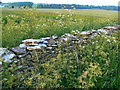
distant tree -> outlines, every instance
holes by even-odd
[[[9,5],[17,7],[26,6],[30,8],[32,8],[33,4],[33,2],[16,2],[12,3]]]
[[[14,8],[14,6],[11,7]]]

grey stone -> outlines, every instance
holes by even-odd
[[[24,43],[38,43],[42,41],[39,39],[27,39],[22,41]]]
[[[51,45],[51,47],[57,47],[59,45]]]
[[[53,47],[48,47],[46,48],[51,50],[52,48]]]
[[[26,45],[31,46],[38,46],[40,44],[34,43],[29,43]]]
[[[52,45],[55,44],[55,40],[51,39],[48,41],[48,44]]]
[[[101,32],[107,34],[109,31],[102,29],[98,29],[98,32]]]
[[[52,36],[52,39],[58,39],[58,36]]]
[[[39,46],[29,46],[28,45],[27,50],[31,50],[29,51],[34,50],[38,50],[42,48]]]
[[[4,60],[4,62],[12,62],[12,60],[10,59],[12,59],[17,55],[13,54],[15,53],[9,52],[1,58],[5,59]]]
[[[120,28],[113,26],[105,26],[107,27],[103,27],[103,29],[112,30],[118,30]]]
[[[43,43],[45,44],[49,44],[47,43],[49,42],[44,40]]]
[[[47,47],[47,45],[45,44],[39,44],[40,47]]]
[[[18,66],[18,68],[22,68],[22,66]]]
[[[26,48],[25,46],[25,48],[15,47],[10,49],[12,51],[17,55],[19,55],[27,53]]]
[[[6,48],[0,48],[0,56],[1,56],[8,50]]]
[[[22,43],[24,44],[20,44],[19,47],[21,48],[25,48],[26,46],[26,44]]]

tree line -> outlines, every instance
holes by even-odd
[[[86,5],[72,4],[51,4],[39,3],[35,4],[32,2],[21,2],[7,3],[2,3],[1,1],[1,5],[4,5],[8,7],[14,8],[18,7],[17,8],[25,7],[24,8],[26,7],[31,8],[44,8],[59,9],[98,9],[111,10],[118,11],[119,10],[120,11],[119,7],[120,9],[120,7],[116,6],[100,6],[90,5]]]
[[[118,6],[99,6],[89,5],[85,5],[71,4],[38,4],[37,3],[36,8],[47,8],[60,9],[102,9],[109,10],[113,10],[117,11],[118,10]]]

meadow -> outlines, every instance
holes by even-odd
[[[108,36],[103,34],[97,35],[92,39],[83,40],[83,44],[84,43],[90,42],[81,47],[81,42],[75,42],[71,48],[69,45],[69,41],[64,42],[60,43],[60,44],[53,55],[55,57],[51,57],[52,54],[47,54],[47,51],[44,50],[40,52],[33,51],[31,52],[33,56],[32,55],[29,61],[23,58],[18,60],[14,59],[10,63],[1,58],[0,61],[3,61],[2,68],[2,72],[0,72],[2,79],[0,82],[2,82],[2,88],[5,89],[11,88],[15,89],[24,88],[30,88],[28,89],[34,88],[38,89],[43,88],[47,89],[48,88],[106,88],[113,88],[115,89],[120,88],[119,83],[120,85],[119,64],[119,39],[118,37],[120,32],[115,32],[112,36]],[[39,39],[39,38],[51,36],[55,35],[60,36],[66,33],[73,33],[73,31],[83,31],[102,28],[102,27],[107,26],[115,25],[119,24],[117,11],[97,10],[88,10],[54,9],[3,9],[2,14],[2,45],[6,48],[10,48],[16,46],[20,44],[22,40],[31,38],[35,38]],[[45,63],[41,63],[42,60]]]
[[[21,42],[21,40],[31,38],[38,38],[50,36],[55,35],[61,36],[62,35],[65,33],[69,33],[72,31],[77,30],[82,31],[87,30],[96,29],[100,28],[104,26],[116,25],[118,22],[118,16],[117,11],[96,10],[84,10],[58,9],[3,9],[2,12],[2,44],[3,42],[2,46],[5,47],[9,48],[20,44]]]

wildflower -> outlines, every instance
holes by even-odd
[[[108,42],[110,42],[110,39],[107,39]]]
[[[46,24],[42,24],[42,26],[46,26]]]
[[[92,42],[92,44],[95,44],[95,42]]]
[[[58,19],[58,17],[55,18]]]
[[[116,40],[112,40],[115,42],[116,42]]]
[[[85,46],[82,47],[85,48]]]

